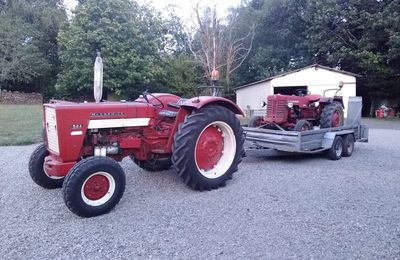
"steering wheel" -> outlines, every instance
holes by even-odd
[[[306,89],[296,89],[295,92],[296,95],[299,96],[303,97],[304,96],[309,95],[312,93]]]
[[[142,94],[143,98],[145,99],[147,103],[151,104],[156,107],[164,108],[164,105],[162,101],[158,98],[146,90]],[[160,103],[157,104],[153,104],[155,103],[150,102],[147,96],[151,96],[153,98],[158,102]]]

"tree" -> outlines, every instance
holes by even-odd
[[[158,14],[153,10],[128,0],[87,0],[80,3],[76,8],[70,25],[62,30],[58,38],[61,46],[60,57],[62,64],[62,71],[59,76],[58,88],[63,96],[73,97],[91,95],[93,87],[93,67],[96,51],[100,51],[103,58],[104,68],[104,84],[105,92],[110,91],[130,97],[135,96],[146,89],[157,90],[160,86],[160,79],[165,78],[162,55],[165,43],[164,34],[166,30]]]
[[[254,31],[253,23],[248,24],[246,32],[237,30],[238,26],[243,26],[235,9],[232,9],[230,14],[225,20],[218,18],[216,7],[208,7],[201,9],[199,3],[193,8],[194,16],[192,32],[189,30],[189,47],[194,58],[202,67],[205,72],[207,78],[210,78],[211,73],[214,69],[219,70],[225,75],[226,92],[230,94],[231,88],[230,77],[233,72],[238,69],[246,58],[250,51],[252,46]]]
[[[42,92],[46,97],[52,94],[56,76],[58,72],[58,48],[56,39],[59,28],[66,19],[66,14],[61,4],[61,0],[15,0],[13,1],[0,1],[0,7],[0,85],[4,88],[12,90],[27,91],[27,92],[38,91]]]

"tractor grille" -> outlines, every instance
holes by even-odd
[[[272,121],[278,123],[286,122],[287,120],[288,113],[287,102],[286,100],[268,100],[267,111],[267,115],[268,121]]]
[[[59,145],[58,136],[57,125],[56,114],[56,110],[53,108],[46,107],[45,110],[46,120],[45,125],[47,138],[48,144],[48,148],[52,151],[58,154],[59,154]]]

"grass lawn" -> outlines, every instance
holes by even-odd
[[[43,116],[42,105],[0,105],[0,146],[9,145],[23,145],[35,143],[40,142],[42,139],[41,135],[43,126]]]

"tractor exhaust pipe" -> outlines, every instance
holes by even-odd
[[[96,103],[98,103],[100,102],[102,97],[103,81],[103,66],[102,59],[100,53],[101,52],[97,52],[97,55],[94,66],[94,98]]]

